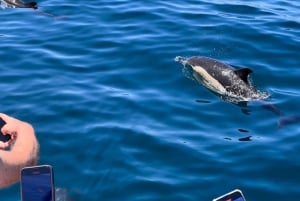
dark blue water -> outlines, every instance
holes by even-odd
[[[188,78],[182,70],[182,65],[173,61],[176,56],[187,57],[197,55],[208,56],[233,65],[250,67],[253,71],[252,80],[259,89],[271,94],[270,102],[287,115],[300,115],[299,107],[300,95],[300,22],[298,1],[247,1],[184,0],[129,1],[125,0],[107,1],[54,1],[38,1],[41,10],[60,17],[55,18],[27,9],[1,9],[0,13],[1,111],[34,124],[40,145],[40,164],[50,164],[54,167],[56,187],[65,188],[75,201],[146,201],[151,200],[160,201],[208,201],[235,188],[240,188],[245,194],[247,201],[266,201],[293,200],[300,197],[300,130],[299,123],[288,125],[278,130],[277,125],[278,117],[257,103],[248,103],[249,115],[243,114],[240,107],[222,100],[202,86]],[[19,183],[0,191],[1,201],[20,201]],[[250,141],[239,141],[248,137]]]

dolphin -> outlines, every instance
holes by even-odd
[[[247,106],[247,102],[252,101],[258,101],[262,104],[264,108],[272,112],[279,117],[277,128],[281,128],[286,125],[300,122],[300,117],[296,116],[287,116],[282,112],[274,105],[265,101],[270,96],[268,93],[257,90],[251,83],[249,79],[249,75],[253,72],[250,68],[235,68],[231,66],[214,59],[207,57],[199,56],[195,56],[188,58],[184,58],[180,56],[175,57],[175,61],[180,63],[185,66],[187,65],[191,67],[193,71],[192,74],[196,81],[203,85],[210,90],[218,95],[224,100],[238,105],[243,107],[242,111],[247,114],[249,112],[244,108]]]
[[[249,80],[249,76],[253,71],[249,68],[243,68],[237,69],[231,66],[214,59],[207,57],[202,57],[196,56],[185,59],[185,58],[178,56],[175,59],[175,61],[180,63],[186,66],[186,65],[190,66],[193,70],[193,74],[192,74],[196,81],[197,81],[213,92],[219,95],[224,99],[230,102],[237,103],[253,100],[257,100],[266,99],[268,96],[258,90],[251,84]]]
[[[52,14],[39,10],[36,9],[38,9],[37,2],[30,2],[26,3],[21,0],[0,0],[0,6],[3,8],[32,8],[36,10],[37,10],[38,13],[43,15],[55,18],[56,20],[61,19],[64,17],[62,16],[56,16]]]
[[[1,0],[1,4],[5,6],[5,7],[16,8],[30,8],[37,9],[38,7],[37,8],[37,3],[35,2],[30,2],[26,3],[21,0]]]

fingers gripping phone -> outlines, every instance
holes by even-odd
[[[11,138],[12,137],[8,134],[4,135],[6,134],[4,134],[0,131],[0,141],[6,142],[10,140]],[[0,120],[0,129],[6,124],[6,123],[1,117]]]
[[[242,190],[236,189],[232,191],[217,198],[213,199],[213,201],[246,201],[241,191]]]
[[[24,201],[55,201],[55,196],[54,179],[52,167],[48,165],[41,165],[43,166],[38,166],[26,167],[21,170],[21,183],[20,181],[21,189],[21,200]]]

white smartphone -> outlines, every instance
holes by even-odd
[[[241,190],[237,189],[234,190],[221,196],[217,198],[213,199],[213,201],[246,201],[246,199],[245,199],[243,194]]]
[[[54,181],[53,170],[51,166],[49,165],[41,165],[43,166],[38,166],[26,167],[21,170],[21,180],[20,184],[21,188],[21,200],[24,201],[55,201],[55,194]]]

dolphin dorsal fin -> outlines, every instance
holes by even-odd
[[[234,70],[234,73],[242,79],[245,83],[249,84],[248,79],[248,75],[253,72],[250,68],[244,68],[240,69]]]

